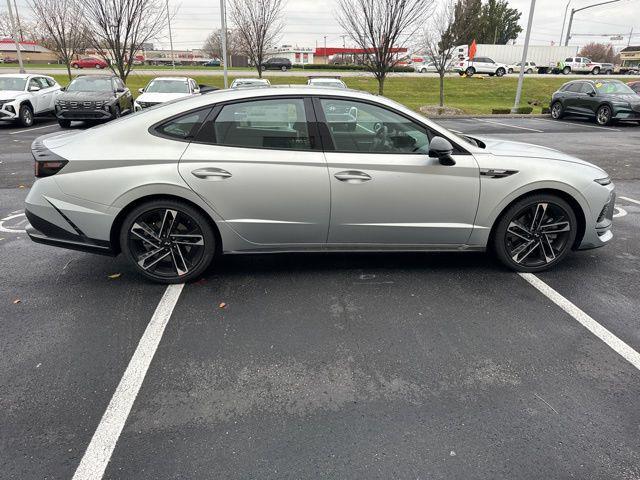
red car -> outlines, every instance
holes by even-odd
[[[86,57],[72,62],[71,65],[72,68],[94,68],[98,69],[107,68],[107,64],[104,60],[94,57]]]

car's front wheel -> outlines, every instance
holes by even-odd
[[[287,66],[282,66],[281,69],[284,73],[285,72],[288,70]]]
[[[552,104],[551,109],[551,114],[552,118],[558,120],[562,118],[563,114],[563,107],[561,101],[557,101]]]
[[[612,112],[611,108],[607,105],[603,105],[598,108],[596,115],[596,123],[599,125],[606,126],[612,124]]]
[[[508,71],[509,75],[510,74],[514,73],[514,69],[513,68],[509,68]]]
[[[567,66],[562,69],[562,74],[567,75],[571,72],[571,68]]]
[[[577,222],[575,214],[569,204],[560,197],[550,194],[534,194],[518,201],[508,208],[499,221],[493,235],[493,248],[499,260],[510,269],[522,272],[536,272],[548,269],[562,260],[569,252],[575,240],[577,231]]]
[[[468,76],[473,76],[475,72],[475,69],[473,67],[469,67],[465,70],[465,74]]]
[[[216,252],[215,236],[209,222],[198,210],[183,202],[171,200],[157,200],[142,204],[132,210],[124,220],[120,234],[120,246],[126,257],[141,274],[154,281],[162,283],[182,283],[196,279],[208,268]]]
[[[71,121],[69,120],[62,119],[58,119],[58,122],[61,128],[70,128],[71,124]]]
[[[504,68],[498,68],[495,73],[497,77],[501,77],[505,75],[505,73],[506,73]]]
[[[31,127],[34,121],[33,112],[32,108],[28,104],[24,104],[20,106],[19,113],[19,122],[22,126],[27,127]]]

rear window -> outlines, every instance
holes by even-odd
[[[192,112],[174,118],[156,127],[155,131],[162,136],[169,137],[180,140],[186,140],[191,138],[197,131],[204,121],[210,110],[209,108]]]

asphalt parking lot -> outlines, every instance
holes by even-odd
[[[100,257],[31,243],[24,233],[23,201],[33,180],[30,145],[35,137],[59,129],[51,119],[43,119],[28,131],[0,124],[0,326],[0,470],[2,478],[90,478],[106,464],[104,479],[222,478],[619,479],[640,479],[640,193],[640,125],[601,126],[578,120],[558,122],[545,118],[475,118],[439,119],[443,125],[459,132],[541,144],[581,157],[605,168],[616,182],[618,198],[613,242],[605,248],[575,253],[552,271],[528,277],[506,271],[485,254],[356,254],[268,255],[225,257],[198,282],[172,289],[144,282],[122,258]]]

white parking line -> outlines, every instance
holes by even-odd
[[[31,128],[30,128],[23,130],[8,133],[10,134],[8,135],[12,135],[28,133],[35,130],[38,130],[46,128],[54,127],[58,127],[58,125],[56,124],[50,124],[52,125],[47,125],[39,127]]]
[[[640,205],[640,201],[632,199],[628,197],[623,196],[619,196],[618,198],[623,200]]]
[[[557,125],[562,125],[562,123],[585,127],[590,128],[601,129],[609,131],[614,131],[619,132],[623,130],[610,127],[606,127],[587,124],[586,122],[580,122],[564,120],[558,121],[560,120],[554,120],[542,118],[531,118],[534,120],[553,123]]]
[[[559,293],[536,276],[530,273],[519,273],[519,275],[543,294],[566,312],[593,334],[605,343],[630,363],[637,369],[640,370],[640,354],[627,344]]]
[[[531,128],[518,126],[485,119],[475,118],[475,120],[482,122],[487,123],[504,126],[507,127],[511,128],[525,130],[540,133],[544,133],[544,131],[543,130],[533,129]]]
[[[143,382],[147,371],[162,337],[163,333],[184,286],[183,284],[168,286],[153,315],[104,414],[74,475],[72,480],[101,480],[134,402]]]

